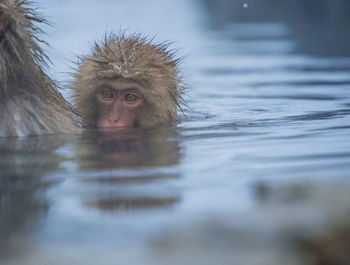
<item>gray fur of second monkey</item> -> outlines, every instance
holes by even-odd
[[[75,131],[78,126],[77,117],[74,112],[72,106],[64,99],[59,91],[56,83],[46,74],[45,69],[47,66],[48,59],[39,44],[45,42],[37,38],[38,34],[42,32],[35,24],[46,23],[44,19],[40,18],[28,1],[10,0],[0,0],[0,21],[2,24],[2,29],[0,33],[0,136],[19,136],[36,135],[58,133],[67,133]]]

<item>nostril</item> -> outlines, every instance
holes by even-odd
[[[112,124],[118,123],[119,120],[117,119],[109,119],[109,123]]]

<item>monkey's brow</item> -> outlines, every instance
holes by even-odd
[[[103,88],[109,88],[114,90],[121,91],[121,92],[129,90],[140,91],[141,89],[139,87],[135,86],[132,85],[120,88],[118,88],[112,85],[104,83],[103,83],[98,87]]]

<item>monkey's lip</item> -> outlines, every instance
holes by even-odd
[[[109,130],[118,130],[122,128],[128,128],[132,127],[132,123],[128,121],[126,121],[122,119],[116,118],[117,120],[112,122],[113,118],[112,116],[112,120],[108,118],[103,118],[99,120],[98,125],[99,128],[103,128]]]
[[[120,131],[132,128],[134,127],[128,124],[120,123],[117,124],[116,124],[112,126],[101,126],[100,129],[104,131]]]

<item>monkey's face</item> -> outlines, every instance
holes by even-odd
[[[98,112],[96,124],[99,128],[116,129],[131,127],[136,127],[138,124],[138,114],[144,103],[143,87],[134,82],[126,82],[105,80],[97,86],[95,97],[96,95],[96,101],[98,105]]]

